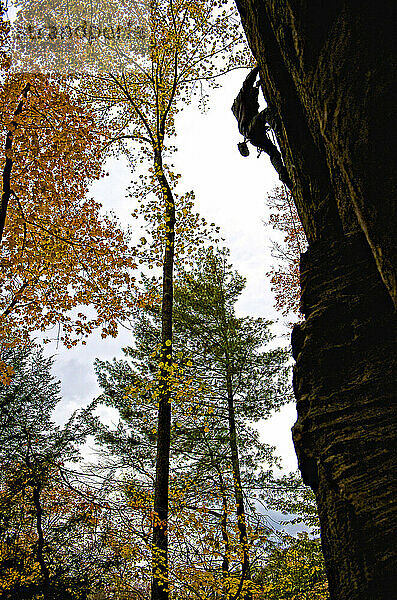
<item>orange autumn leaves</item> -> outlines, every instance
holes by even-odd
[[[275,308],[285,316],[295,313],[299,319],[303,317],[300,311],[300,279],[299,268],[300,254],[306,250],[307,246],[306,236],[291,194],[285,187],[277,187],[267,199],[267,204],[271,212],[268,224],[276,230],[282,232],[284,236],[283,243],[272,242],[272,257],[277,260],[277,265],[272,267],[271,271],[266,274],[270,279],[275,298]]]
[[[122,230],[114,218],[102,214],[100,205],[87,196],[90,182],[103,176],[101,165],[101,150],[103,139],[87,107],[80,107],[67,83],[42,75],[5,75],[0,90],[1,117],[0,126],[3,143],[1,172],[7,156],[12,159],[11,191],[0,255],[0,336],[2,340],[57,325],[57,336],[69,347],[97,327],[101,328],[103,336],[116,334],[118,322],[126,318],[135,302],[133,270],[136,266],[129,232]],[[8,131],[13,131],[11,151],[4,151]],[[28,82],[30,87],[26,97],[20,97]],[[16,109],[22,100],[22,109],[16,117]]]

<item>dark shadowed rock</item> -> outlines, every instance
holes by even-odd
[[[263,91],[269,107],[278,114],[281,125],[277,138],[293,187],[293,195],[310,245],[301,262],[303,324],[294,329],[292,341],[296,363],[294,381],[298,418],[293,434],[303,478],[316,492],[332,600],[390,600],[397,595],[397,557],[396,452],[396,315],[393,303],[397,305],[396,260],[397,135],[395,114],[397,57],[396,43],[397,5],[389,1],[347,1],[321,2],[315,0],[236,0],[250,45],[259,65]]]

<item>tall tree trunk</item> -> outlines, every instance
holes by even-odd
[[[44,546],[44,534],[42,526],[42,519],[43,511],[40,498],[41,486],[39,485],[33,487],[33,500],[36,512],[36,527],[38,536],[37,549],[37,559],[41,569],[43,580],[42,593],[43,591],[43,600],[50,600],[50,590],[49,592],[50,580],[49,571],[43,554]]]
[[[230,549],[229,538],[227,529],[228,513],[228,508],[226,492],[221,472],[220,474],[221,491],[222,501],[222,512],[221,527],[223,546],[222,576],[223,583],[222,600],[229,600],[230,597],[229,592],[229,553]]]
[[[395,114],[397,5],[385,0],[379,2],[343,0],[325,3],[312,0],[236,0],[253,54],[258,61],[265,100],[281,120],[277,139],[293,186],[293,196],[310,245],[301,262],[302,308],[306,321],[293,332],[292,343],[296,363],[294,381],[298,418],[293,433],[303,480],[315,490],[319,510],[323,547],[332,600],[389,600],[395,594],[397,565],[395,534],[397,527],[397,496],[394,485],[396,468],[395,347],[396,318],[392,302],[397,303],[396,216],[397,174],[395,163],[397,134]]]
[[[37,468],[35,469],[31,459],[32,449],[30,435],[24,427],[24,434],[26,435],[27,443],[27,451],[25,457],[25,462],[30,474],[31,479],[33,483],[32,488],[33,501],[36,519],[37,543],[37,560],[40,566],[43,582],[42,588],[43,600],[50,600],[50,575],[43,553],[45,542],[44,533],[42,525],[43,510],[40,497],[42,487],[42,483],[38,481]]]
[[[152,549],[152,575],[151,600],[169,600],[168,553],[168,519],[169,485],[170,442],[171,420],[171,404],[170,375],[172,368],[173,312],[173,276],[174,254],[175,220],[175,207],[174,198],[163,169],[161,153],[157,153],[155,157],[155,170],[158,181],[162,188],[165,205],[165,216],[166,230],[163,269],[162,307],[161,311],[162,327],[162,345],[160,357],[160,374],[157,440],[156,473],[154,495],[154,511]]]
[[[236,506],[237,524],[239,532],[239,542],[243,558],[241,570],[241,580],[237,592],[233,595],[233,599],[241,598],[244,600],[252,600],[252,592],[248,589],[244,589],[246,584],[250,578],[250,566],[247,531],[243,492],[242,488],[237,438],[232,381],[229,366],[226,381],[227,386],[228,404],[229,435],[233,474],[234,487],[234,491]]]
[[[222,575],[222,600],[230,600],[230,596],[229,589],[230,589],[229,574],[230,563],[229,559],[230,545],[227,524],[228,526],[228,509],[227,492],[221,468],[214,456],[211,447],[208,448],[211,458],[212,465],[217,473],[219,478],[220,492],[222,500],[222,515],[220,523],[223,546]]]
[[[13,137],[18,126],[17,121],[13,120],[6,136],[5,151],[5,161],[2,178],[2,194],[0,210],[0,243],[1,243],[4,231],[6,220],[8,206],[11,195],[11,175],[13,164],[12,154]],[[30,83],[27,83],[21,93],[22,97],[15,111],[14,116],[15,119],[22,113],[24,103],[26,100],[30,87]]]

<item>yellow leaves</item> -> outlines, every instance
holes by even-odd
[[[32,472],[27,471],[25,463],[2,464],[1,501],[1,513],[2,523],[7,522],[7,531],[3,531],[0,537],[0,588],[2,592],[10,590],[9,598],[19,597],[19,588],[30,588],[36,598],[35,587],[41,585],[43,575],[37,556],[38,533],[35,516],[36,512],[33,490]],[[51,579],[57,566],[67,567],[70,556],[81,550],[81,541],[87,535],[91,537],[98,522],[98,512],[93,504],[81,498],[81,494],[87,496],[88,492],[76,485],[77,491],[73,491],[61,482],[56,468],[52,468],[44,482],[40,494],[40,501],[43,511],[43,522],[45,542],[45,555]],[[76,526],[78,533],[78,543],[76,539]],[[37,599],[40,593],[37,588]]]
[[[39,583],[42,577],[40,564],[38,563],[34,553],[30,551],[26,544],[31,541],[22,534],[20,541],[16,546],[12,547],[8,544],[4,542],[0,543],[0,562],[10,562],[15,564],[2,570],[0,577],[0,590],[7,591],[11,591],[21,587],[28,587]]]

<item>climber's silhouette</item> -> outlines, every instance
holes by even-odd
[[[279,150],[269,137],[267,132],[271,129],[277,134],[278,132],[278,121],[271,109],[267,107],[259,113],[259,104],[258,100],[259,90],[259,82],[255,84],[256,78],[259,72],[259,68],[255,67],[249,74],[245,80],[241,89],[232,106],[232,111],[238,122],[238,128],[242,136],[261,151],[263,151],[269,155],[271,162],[278,174],[281,181],[291,190],[292,184],[285,167]],[[249,156],[249,149],[245,141],[238,144],[239,151],[244,156]]]

